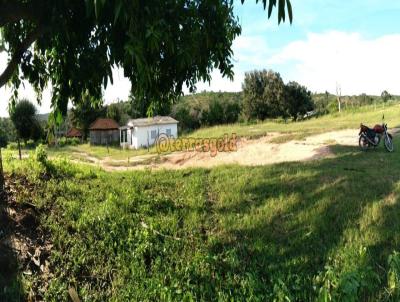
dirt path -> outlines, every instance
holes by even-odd
[[[73,160],[76,162],[83,162],[100,167],[107,171],[119,171],[153,169],[183,169],[193,167],[200,167],[209,168],[221,165],[236,164],[249,166],[274,164],[283,162],[304,161],[312,160],[334,156],[330,149],[331,145],[358,146],[358,129],[345,129],[347,130],[333,131],[308,137],[303,140],[295,140],[280,144],[271,142],[273,139],[286,134],[272,133],[258,139],[250,140],[242,137],[237,144],[237,151],[233,152],[220,152],[215,156],[211,156],[210,152],[175,152],[170,154],[160,155],[151,154],[134,157],[129,160],[114,160],[110,158],[99,159],[81,154],[85,160]],[[400,129],[392,129],[391,133],[398,133]]]
[[[165,155],[149,155],[139,156],[134,159],[129,161],[113,160],[106,158],[102,160],[91,158],[88,160],[89,164],[99,166],[108,171],[120,171],[144,169],[181,169],[193,167],[204,167],[208,168],[228,164],[237,164],[250,166],[257,165],[266,165],[284,162],[312,160],[325,157],[332,156],[329,146],[335,144],[353,146],[357,146],[358,142],[358,129],[348,129],[346,130],[334,131],[311,136],[303,140],[299,140],[291,141],[281,144],[272,143],[271,140],[283,134],[274,133],[255,140],[250,140],[243,138],[238,141],[236,152],[220,152],[215,156],[211,156],[210,152],[177,152]]]

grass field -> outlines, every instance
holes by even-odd
[[[388,153],[382,148],[364,154],[353,147],[333,146],[333,151],[338,157],[304,163],[288,163],[270,166],[249,167],[225,166],[210,170],[200,169],[177,171],[106,173],[90,167],[73,165],[65,161],[54,161],[43,164],[36,162],[33,158],[22,161],[10,160],[5,164],[6,171],[16,179],[28,179],[29,187],[22,180],[15,190],[18,202],[33,203],[41,214],[40,223],[50,234],[54,245],[50,259],[54,274],[44,298],[49,301],[68,301],[68,287],[75,287],[82,301],[258,301],[400,301],[400,243],[400,152]],[[21,279],[27,294],[34,277],[21,275]],[[18,295],[19,288],[15,286],[15,291],[7,293],[6,300]]]
[[[382,116],[385,115],[385,122],[392,128],[399,126],[400,122],[399,118],[400,114],[400,104],[394,103],[384,107],[380,106],[376,108],[372,105],[345,111],[320,117],[298,122],[266,122],[254,124],[238,124],[217,126],[208,128],[200,129],[187,135],[191,137],[221,137],[226,133],[230,134],[235,132],[238,136],[249,137],[257,137],[262,136],[270,132],[279,132],[287,134],[286,140],[279,139],[278,143],[293,139],[301,139],[307,136],[333,130],[338,130],[352,128],[359,128],[361,122],[362,123],[373,125],[382,122]]]

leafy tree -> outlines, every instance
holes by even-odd
[[[88,135],[90,126],[97,118],[106,116],[106,111],[104,107],[103,108],[103,103],[102,98],[98,99],[92,96],[87,93],[83,93],[79,102],[75,102],[75,107],[71,111],[71,120],[73,125],[78,128],[82,130],[83,134],[83,138],[85,141]]]
[[[18,138],[19,156],[21,160],[21,154],[20,139],[22,139],[26,142],[27,140],[32,139],[36,141],[43,135],[43,131],[39,123],[36,118],[37,109],[29,100],[23,99],[18,102],[14,106],[10,108],[10,118],[16,130]]]
[[[120,101],[116,103],[113,103],[107,106],[107,111],[106,116],[109,118],[113,119],[119,123],[121,125],[125,125],[130,118],[130,117],[129,113],[131,108],[128,102],[122,102]]]
[[[113,119],[119,123],[120,123],[122,114],[122,111],[119,105],[114,103],[107,106],[106,113],[107,118],[109,118]]]
[[[181,97],[177,103],[173,107],[171,113],[173,117],[179,121],[179,126],[181,130],[186,131],[196,129],[202,126],[231,123],[237,122],[241,111],[241,93],[213,92],[204,92],[202,93],[194,94]]]
[[[7,142],[13,142],[17,141],[17,134],[12,122],[9,118],[0,118],[0,132],[5,138]]]
[[[314,105],[312,100],[311,93],[305,86],[302,86],[296,82],[289,82],[285,87],[285,110],[289,116],[296,120],[297,118],[314,109]]]
[[[162,102],[153,102],[149,97],[138,98],[132,91],[129,97],[129,101],[131,105],[130,115],[134,118],[140,118],[148,116],[161,115],[167,115],[171,113],[172,106],[175,101],[174,99],[168,99]]]
[[[225,116],[224,121],[226,123],[233,123],[237,122],[242,109],[240,104],[239,101],[231,100],[227,102],[225,102],[224,115]]]
[[[389,101],[392,97],[390,93],[389,92],[385,90],[385,91],[382,92],[381,97],[384,102],[385,102]]]
[[[26,142],[27,140],[32,139],[36,141],[40,139],[43,133],[39,122],[36,117],[37,111],[35,105],[28,100],[23,99],[17,102],[15,106],[11,108],[10,113],[10,117],[17,132],[18,138],[22,139]]]
[[[209,125],[211,126],[224,123],[224,109],[220,102],[214,99],[210,104],[208,110],[204,111],[203,115],[204,123]]]
[[[8,142],[8,137],[4,130],[0,128],[0,148],[5,148],[7,146]]]
[[[9,56],[9,64],[0,76],[0,87],[9,82],[14,89],[14,102],[17,97],[17,89],[23,79],[28,80],[39,93],[50,83],[53,88],[52,105],[58,118],[66,113],[69,99],[77,106],[84,101],[79,97],[86,92],[95,99],[100,99],[102,92],[102,88],[113,82],[112,67],[120,67],[124,69],[124,75],[130,79],[135,100],[150,104],[154,112],[160,103],[168,102],[180,95],[184,84],[194,91],[196,81],[209,81],[211,72],[215,67],[227,78],[233,77],[232,50],[232,42],[241,32],[239,21],[233,13],[233,1],[219,0],[204,1],[200,0],[163,0],[130,1],[114,0],[0,0],[0,48],[6,51]],[[292,8],[289,0],[262,0],[264,9],[268,8],[268,17],[270,17],[274,7],[278,6],[278,22],[285,21],[286,10],[292,22]]]
[[[242,84],[243,92],[243,105],[244,113],[248,119],[258,119],[263,120],[267,118],[273,118],[285,115],[284,98],[284,94],[285,86],[279,74],[271,70],[264,70],[262,71],[254,71],[246,73],[243,85]]]

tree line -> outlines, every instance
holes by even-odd
[[[21,140],[26,146],[30,140],[49,142],[57,136],[57,132],[61,128],[66,131],[73,126],[81,130],[85,141],[88,136],[90,125],[98,118],[112,118],[122,125],[126,124],[131,118],[141,118],[149,115],[169,115],[178,120],[181,132],[188,132],[203,127],[240,122],[249,122],[261,120],[281,118],[296,121],[312,115],[321,115],[338,111],[338,96],[328,92],[322,93],[311,93],[308,88],[296,82],[292,81],[285,84],[279,73],[269,70],[246,72],[241,92],[204,92],[182,96],[176,102],[164,102],[161,106],[153,107],[150,102],[139,101],[132,92],[127,101],[119,100],[111,104],[105,105],[103,98],[96,98],[87,93],[82,94],[81,99],[64,117],[61,125],[55,122],[56,118],[52,113],[48,119],[38,118],[35,106],[27,100],[22,100],[10,107],[10,118],[0,118],[0,146],[4,147],[9,142],[17,142]],[[384,90],[380,96],[372,96],[364,94],[353,96],[344,96],[340,98],[341,106],[344,110],[361,106],[387,102],[392,99],[397,100],[397,96],[393,96],[388,92]]]

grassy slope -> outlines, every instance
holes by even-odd
[[[381,123],[383,113],[385,116],[385,120],[391,128],[400,126],[398,118],[400,114],[400,105],[394,103],[383,108],[381,104],[377,109],[373,106],[367,106],[355,109],[354,111],[350,110],[339,113],[324,116],[300,122],[279,123],[275,122],[267,122],[250,125],[243,124],[225,125],[200,129],[188,135],[192,137],[218,137],[222,136],[226,133],[230,134],[235,132],[237,135],[247,137],[264,135],[269,132],[279,132],[291,134],[291,138],[300,138],[312,134],[316,134],[333,130],[337,130],[351,128],[358,128],[361,122],[367,124],[373,125],[377,123]]]
[[[400,257],[396,256],[388,263],[389,256],[396,250],[400,250],[400,152],[386,153],[382,148],[362,154],[356,148],[336,146],[337,158],[304,163],[290,163],[260,167],[225,166],[210,170],[201,169],[177,171],[106,173],[87,167],[72,166],[64,162],[51,164],[48,171],[52,176],[50,181],[41,181],[38,172],[45,169],[32,161],[19,162],[11,161],[6,164],[6,171],[27,175],[36,185],[35,194],[25,194],[21,187],[20,196],[32,196],[32,202],[43,210],[42,221],[51,232],[55,244],[52,259],[56,274],[47,293],[47,300],[67,301],[66,287],[73,285],[85,301],[173,300],[177,301],[246,299],[267,301],[329,301],[329,296],[335,301],[397,301],[399,292]]]

